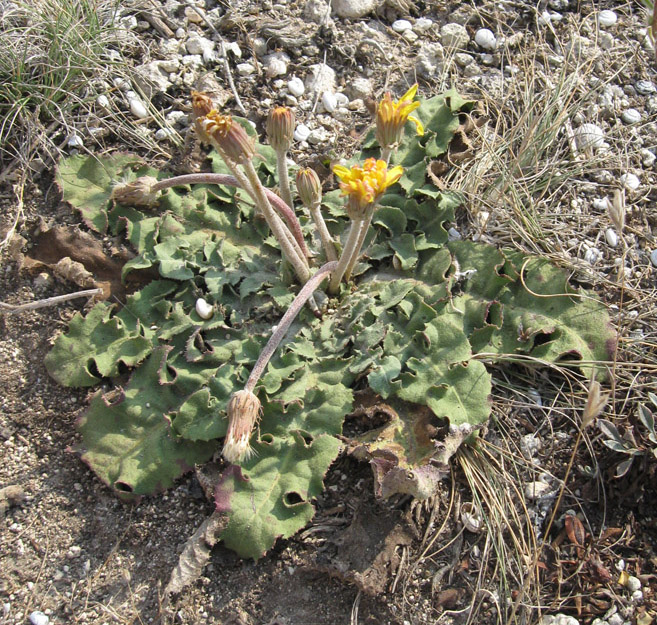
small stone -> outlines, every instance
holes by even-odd
[[[605,232],[605,239],[608,245],[613,248],[617,247],[619,240],[617,234],[613,228],[608,228]]]
[[[627,580],[625,585],[630,592],[634,592],[641,589],[642,585],[641,581],[637,577],[633,576],[628,576]]]
[[[198,35],[191,35],[185,44],[186,49],[189,54],[199,54],[201,55],[209,51],[213,51],[215,46],[214,42]]]
[[[346,107],[349,103],[349,98],[343,93],[339,92],[335,94],[336,101],[338,107]]]
[[[306,89],[314,93],[321,92],[330,91],[334,92],[336,89],[336,75],[334,69],[323,63],[310,66],[309,71],[304,82]]]
[[[356,77],[347,84],[347,92],[352,100],[368,98],[372,93],[373,89],[372,81],[370,79],[362,77]]]
[[[214,307],[207,302],[204,298],[198,298],[196,302],[195,308],[198,316],[205,320],[212,318],[214,311]]]
[[[609,199],[606,197],[604,198],[594,198],[592,202],[592,206],[597,210],[604,211],[608,211],[611,206]]]
[[[35,290],[45,290],[50,287],[51,287],[54,281],[51,275],[45,272],[41,272],[34,278],[33,283]]]
[[[635,84],[635,88],[638,94],[643,95],[650,95],[657,92],[657,88],[656,88],[654,83],[650,81],[646,80],[640,80]]]
[[[641,121],[641,114],[638,110],[633,108],[629,108],[624,111],[621,115],[621,119],[625,124],[630,125],[638,123]]]
[[[300,142],[305,141],[310,137],[311,131],[309,127],[304,124],[298,124],[295,130],[294,135],[295,140]]]
[[[649,168],[653,166],[657,158],[655,154],[650,150],[643,147],[640,151],[640,155],[642,160],[642,164],[644,167]]]
[[[155,139],[159,141],[163,141],[171,138],[175,136],[175,130],[171,128],[159,128],[155,133]]]
[[[378,3],[378,0],[333,0],[331,4],[333,10],[335,14],[342,18],[352,19],[363,17],[375,9]]]
[[[413,26],[413,30],[419,33],[424,33],[430,30],[433,26],[433,22],[430,18],[420,17],[415,22]]]
[[[643,594],[642,590],[637,590],[632,593],[632,594],[631,598],[633,603],[639,603],[643,602]]]
[[[596,125],[591,123],[585,123],[575,130],[574,134],[577,146],[581,151],[590,148],[599,148],[603,146],[604,142],[604,133],[603,129]]]
[[[548,494],[552,490],[549,484],[544,482],[536,481],[526,483],[525,488],[525,496],[530,500],[536,500]]]
[[[49,621],[49,617],[41,611],[34,611],[30,614],[29,619],[31,625],[48,625]]]
[[[461,240],[462,236],[459,231],[454,228],[455,227],[451,227],[448,231],[448,238],[450,241]]]
[[[325,111],[329,113],[333,113],[337,107],[337,99],[334,93],[326,91],[322,95],[321,101]]]
[[[459,52],[454,55],[454,61],[459,67],[464,68],[474,63],[474,58],[470,54]]]
[[[411,22],[405,19],[398,19],[392,23],[392,28],[395,32],[399,33],[403,33],[408,30],[412,28]]]
[[[273,78],[277,76],[283,76],[287,73],[290,60],[289,56],[282,52],[275,52],[264,57],[263,64],[265,68],[265,72],[268,77]]]
[[[632,191],[637,190],[640,185],[640,180],[635,174],[631,173],[627,173],[621,175],[619,179],[622,185],[628,190]]]
[[[655,267],[657,267],[657,248],[650,253],[650,260],[651,264]]]
[[[253,74],[256,70],[254,65],[250,63],[246,62],[244,63],[240,63],[236,65],[236,69],[238,74],[242,76],[248,76]]]
[[[440,72],[442,69],[445,53],[442,45],[436,42],[426,43],[419,50],[416,61],[416,71],[422,78],[430,79]]]
[[[618,19],[617,15],[614,11],[610,10],[602,10],[598,15],[598,24],[602,27],[607,27],[615,25]]]
[[[149,117],[148,109],[145,105],[139,98],[134,98],[129,101],[129,106],[132,113],[136,118],[140,119],[144,119]]]
[[[198,11],[193,8],[189,6],[185,8],[185,16],[189,23],[200,24],[204,21],[203,18],[203,9],[198,8]]]
[[[464,25],[453,23],[447,23],[441,29],[441,42],[444,47],[451,48],[466,48],[470,39],[466,29]]]
[[[405,31],[404,31],[401,36],[407,41],[410,43],[414,43],[419,37],[417,33],[410,29]]]
[[[106,95],[102,94],[100,95],[99,95],[96,101],[97,106],[103,109],[109,109],[110,105],[109,99],[108,99]]]
[[[596,264],[602,257],[602,253],[597,248],[593,247],[594,248],[587,248],[584,255],[584,260],[592,265]]]
[[[329,4],[323,0],[308,0],[304,6],[303,15],[305,18],[320,25],[329,13]]]
[[[313,145],[317,145],[326,142],[328,139],[328,133],[322,128],[312,130],[307,139],[309,143]]]
[[[178,70],[178,67],[172,69],[166,70],[161,67],[161,61],[153,61],[135,68],[133,77],[135,84],[140,88],[146,97],[152,98],[154,94],[161,94],[166,92],[171,85],[168,78],[168,74]]]
[[[485,28],[482,28],[476,31],[475,38],[475,43],[481,48],[485,50],[494,51],[497,46],[497,40],[493,32],[489,29]]]
[[[297,77],[293,77],[288,81],[287,86],[288,90],[290,94],[296,97],[300,97],[304,93],[305,89],[304,83],[301,79]]]
[[[70,148],[80,148],[84,146],[84,143],[81,137],[74,131],[69,137],[66,145]]]

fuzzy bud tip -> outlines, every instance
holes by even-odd
[[[286,107],[279,106],[273,109],[270,113],[267,122],[266,130],[271,146],[277,151],[287,151],[292,143],[294,137],[295,123],[295,116],[292,110]]]
[[[222,452],[223,457],[230,463],[234,464],[247,459],[251,453],[249,442],[253,428],[257,421],[262,408],[259,400],[252,392],[244,390],[233,393],[228,403],[227,410],[229,422]]]
[[[321,183],[317,174],[313,169],[305,168],[298,171],[296,175],[296,183],[299,196],[303,204],[308,208],[313,207],[321,203],[322,195]]]
[[[118,203],[126,205],[148,207],[157,206],[159,191],[152,191],[153,186],[158,183],[157,179],[151,176],[142,176],[130,182],[116,184],[112,190],[111,198]]]

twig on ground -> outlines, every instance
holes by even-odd
[[[15,305],[0,302],[0,311],[4,311],[11,314],[52,306],[63,302],[78,298],[93,296],[102,293],[102,289],[95,288],[48,298],[31,302],[25,304]]]

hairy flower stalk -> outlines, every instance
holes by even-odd
[[[287,333],[291,324],[307,301],[311,298],[314,292],[325,278],[336,268],[337,262],[333,261],[323,265],[304,285],[278,324],[264,348],[252,370],[243,390],[233,393],[229,401],[227,409],[229,420],[228,429],[222,453],[225,459],[233,464],[248,458],[250,451],[249,440],[254,426],[261,411],[261,403],[253,392],[255,387],[280,343]]]
[[[421,103],[414,100],[419,85],[415,84],[396,103],[392,99],[391,94],[387,92],[377,106],[376,119],[376,138],[382,150],[381,159],[388,164],[391,152],[397,148],[401,141],[405,125],[409,120],[415,123],[417,135],[421,137],[424,133],[424,129],[419,119],[410,115]]]
[[[298,194],[304,206],[308,209],[319,234],[327,260],[333,261],[338,259],[334,241],[329,232],[325,222],[321,213],[321,205],[322,193],[320,180],[315,171],[309,168],[298,170],[296,177],[296,182]]]
[[[349,277],[358,258],[370,224],[377,202],[386,189],[398,181],[404,171],[400,165],[388,170],[386,162],[372,158],[366,160],[363,166],[354,165],[351,169],[338,165],[334,167],[333,171],[340,180],[340,188],[347,199],[345,207],[352,222],[347,241],[340,257],[338,269],[333,273],[329,289],[330,295],[338,292],[340,282],[345,275]]]
[[[232,117],[220,114],[212,109],[209,114],[199,120],[200,125],[222,157],[240,184],[251,196],[256,205],[260,209],[286,257],[291,264],[300,281],[305,282],[310,275],[307,258],[298,242],[273,209],[264,188],[257,175],[252,159],[255,154],[254,144],[240,124],[233,122]],[[238,165],[243,166],[244,174],[239,170]]]
[[[293,207],[292,196],[290,188],[290,183],[287,165],[287,154],[292,143],[294,135],[295,125],[295,117],[293,111],[286,107],[281,106],[273,109],[270,113],[267,122],[266,129],[270,144],[274,150],[276,155],[278,180],[282,199],[291,207]]]
[[[161,180],[152,186],[152,191],[157,192],[171,187],[198,184],[213,184],[231,186],[245,189],[235,176],[225,174],[205,173],[183,175]],[[305,243],[299,221],[292,209],[278,196],[269,189],[265,189],[265,193],[271,204],[278,214],[284,219],[296,242],[299,246],[305,256],[309,256],[310,253]]]

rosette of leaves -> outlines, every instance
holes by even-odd
[[[584,369],[609,359],[615,337],[601,303],[569,286],[565,272],[546,261],[469,242],[447,243],[447,231],[459,199],[434,187],[426,173],[430,163],[446,154],[462,113],[473,106],[452,93],[426,100],[418,111],[427,132],[418,140],[412,137],[392,158],[406,168],[400,187],[382,197],[353,289],[332,302],[320,320],[303,310],[256,389],[264,411],[252,442],[255,453],[239,467],[227,465],[214,490],[217,509],[225,518],[220,538],[243,557],[261,557],[280,536],[289,537],[309,521],[326,472],[342,446],[342,422],[354,407],[354,392],[370,388],[388,416],[386,424],[346,444],[355,455],[371,463],[379,496],[402,492],[422,498],[431,495],[458,445],[487,421],[490,411],[491,374],[482,361],[509,354],[540,363],[564,361]],[[81,458],[120,496],[130,498],[166,489],[188,469],[213,457],[226,431],[226,406],[231,393],[241,388],[272,330],[297,289],[282,277],[280,250],[242,193],[232,188],[209,185],[165,190],[154,210],[114,204],[110,198],[112,181],[146,175],[165,177],[131,154],[102,157],[75,156],[60,162],[57,178],[66,201],[79,211],[86,225],[101,234],[124,235],[136,252],[122,273],[148,272],[154,279],[120,305],[100,302],[85,315],[77,314],[45,360],[50,374],[62,384],[73,386],[114,385],[113,390],[98,390],[79,421]],[[344,232],[347,219],[334,193],[328,193],[325,206],[333,233]],[[259,175],[271,187],[276,163],[272,149],[260,145]],[[198,296],[214,305],[214,317],[204,320],[194,311]],[[358,161],[376,149],[369,138]],[[215,171],[225,173],[220,159],[212,160]],[[310,220],[300,216],[310,242]]]

